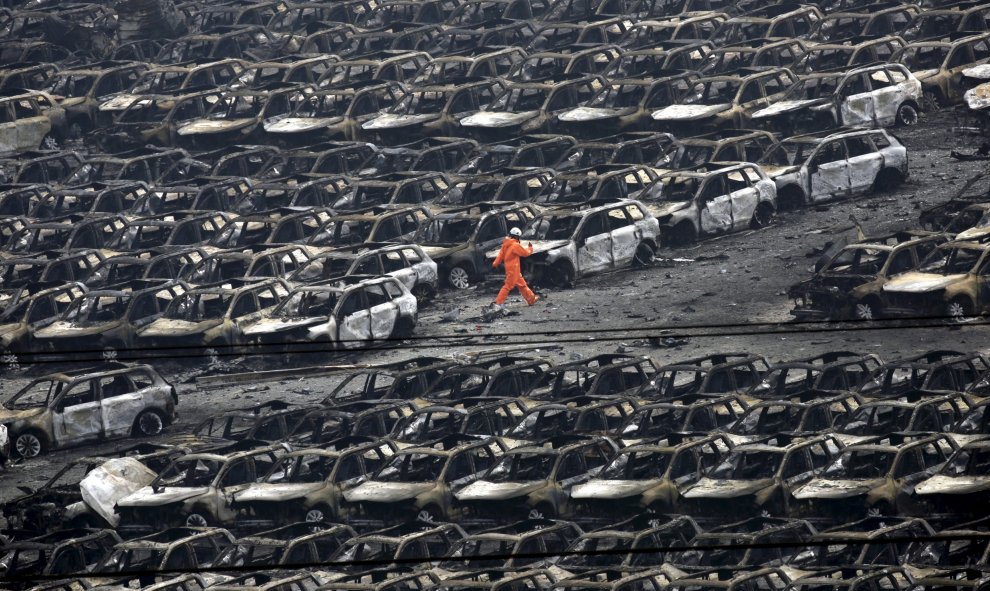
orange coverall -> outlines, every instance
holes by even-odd
[[[500,251],[493,264],[493,268],[497,268],[500,264],[504,264],[506,275],[505,281],[495,300],[497,304],[503,304],[513,288],[518,288],[523,297],[529,305],[533,305],[539,298],[531,291],[521,273],[520,258],[529,256],[533,251],[532,245],[526,248],[521,245],[518,239],[511,237],[506,237],[503,242]]]

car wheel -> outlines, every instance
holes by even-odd
[[[424,284],[418,284],[412,289],[412,294],[416,297],[418,301],[425,301],[432,300],[436,295],[435,291],[431,286]]]
[[[652,266],[656,259],[656,254],[652,246],[646,242],[642,242],[637,247],[634,258],[633,263],[634,266],[645,267]]]
[[[763,228],[767,226],[772,222],[774,213],[772,206],[766,203],[762,203],[757,206],[750,223],[752,228]]]
[[[329,522],[331,519],[331,512],[325,506],[319,505],[309,509],[305,514],[305,522],[310,523],[318,523]]]
[[[673,228],[671,235],[671,243],[676,246],[684,246],[692,243],[697,240],[697,234],[692,224],[688,222],[682,222]]]
[[[450,285],[456,289],[460,289],[461,290],[469,288],[471,284],[471,279],[469,271],[461,266],[454,266],[449,270],[447,278]]]
[[[913,105],[909,103],[904,103],[899,106],[896,113],[896,123],[901,126],[913,126],[918,122],[919,116],[917,108]]]
[[[940,94],[935,91],[927,91],[923,93],[923,99],[925,106],[925,110],[929,112],[936,112],[942,109],[943,106]]]
[[[3,350],[0,354],[0,365],[4,371],[11,372],[15,372],[21,369],[18,356],[10,350]]]
[[[35,433],[30,431],[19,434],[14,440],[14,450],[21,458],[28,459],[39,456],[44,450],[45,446],[41,437]]]
[[[421,522],[432,524],[441,522],[443,518],[442,512],[435,505],[431,505],[424,508],[418,512],[416,519]]]
[[[854,318],[863,321],[872,321],[880,318],[879,309],[877,302],[870,300],[865,300],[855,304],[853,312],[854,312]]]
[[[110,346],[112,347],[105,347],[102,352],[101,357],[102,361],[106,363],[112,363],[118,361],[118,352],[117,348]]]
[[[891,168],[887,168],[880,171],[877,175],[873,184],[873,192],[890,192],[896,189],[902,183],[903,178],[899,171]]]
[[[553,506],[546,503],[541,503],[531,510],[527,516],[531,519],[554,519],[556,515],[556,512]]]
[[[946,314],[951,321],[956,322],[963,322],[973,315],[973,308],[969,301],[964,298],[958,297],[951,300],[946,307]]]
[[[209,523],[207,519],[203,514],[199,513],[190,513],[186,518],[185,525],[189,527],[208,527]]]
[[[135,436],[148,437],[161,434],[164,429],[164,420],[158,412],[153,410],[148,410],[139,414],[135,421],[134,429],[133,429]]]
[[[575,283],[575,272],[572,266],[568,262],[562,261],[555,264],[548,269],[548,282],[555,287],[566,289],[574,287]]]

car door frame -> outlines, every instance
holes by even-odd
[[[51,406],[52,418],[52,430],[54,447],[62,447],[88,441],[94,441],[104,438],[102,411],[99,388],[94,382],[97,378],[93,377],[83,381],[77,382],[61,392]],[[75,425],[79,423],[73,419],[71,414],[68,422],[64,415],[66,406],[64,402],[66,395],[71,393],[74,388],[88,383],[93,396],[93,401],[71,406],[67,408],[86,406],[79,411],[90,411],[83,415],[91,423],[88,427],[93,427],[92,423],[96,423],[96,429],[88,432],[84,431],[76,434],[69,432],[66,428],[68,423]],[[91,417],[96,414],[95,422]]]

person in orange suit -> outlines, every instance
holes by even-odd
[[[514,227],[509,230],[511,234],[504,239],[500,251],[493,264],[493,269],[504,263],[506,276],[505,281],[495,301],[500,307],[506,300],[509,294],[513,289],[517,288],[530,307],[540,299],[529,288],[521,272],[520,259],[529,256],[534,251],[531,242],[526,249],[520,244],[521,231],[518,227]]]

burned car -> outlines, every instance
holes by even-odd
[[[684,437],[672,434],[664,438],[627,447],[618,452],[595,478],[574,487],[571,492],[572,502],[588,507],[589,513],[624,514],[635,514],[644,510],[656,513],[665,513],[680,506],[682,492],[696,483],[723,460],[733,444],[722,434],[703,437]]]
[[[789,294],[796,302],[791,314],[800,320],[839,319],[852,318],[871,321],[879,317],[883,309],[883,294],[881,290],[888,278],[915,268],[937,247],[948,239],[947,235],[924,232],[900,232],[891,235],[869,239],[842,247],[823,263],[813,277],[789,288]]]
[[[81,283],[39,282],[16,288],[0,289],[0,360],[7,364],[17,364],[17,354],[29,353],[35,349],[33,338],[35,332],[48,326],[57,321],[74,300],[84,295],[88,290]]]
[[[713,163],[696,169],[666,173],[657,181],[661,185],[658,200],[649,202],[648,208],[657,218],[663,243],[677,245],[690,244],[702,237],[767,226],[771,222],[777,209],[777,188],[758,165],[743,163]]]
[[[367,243],[363,246],[348,248],[340,248],[318,254],[302,265],[288,277],[288,281],[307,284],[329,281],[355,275],[366,275],[371,276],[386,275],[398,279],[419,299],[428,300],[437,293],[439,286],[436,264],[419,244],[381,246],[374,243]]]
[[[734,447],[722,462],[710,470],[704,477],[681,493],[681,506],[709,513],[766,512],[778,515],[788,515],[796,503],[795,498],[800,486],[810,481],[832,463],[843,445],[830,435],[799,438],[777,435],[769,439]]]
[[[813,204],[873,191],[891,191],[906,180],[909,174],[907,149],[896,137],[884,130],[850,129],[795,136],[785,139],[767,153],[759,162],[765,172],[776,184],[778,201],[782,209],[792,209],[805,204]]]
[[[120,517],[119,531],[140,532],[171,526],[205,527],[210,524],[237,523],[240,517],[233,504],[235,494],[245,489],[263,474],[267,474],[286,451],[285,447],[279,445],[239,451],[221,450],[211,453],[193,453],[177,458],[150,484],[117,501],[116,507]]]
[[[11,155],[40,148],[46,140],[63,139],[67,133],[65,112],[52,96],[40,91],[28,91],[10,89],[0,91],[0,138],[0,154]]]
[[[328,523],[345,519],[344,498],[348,491],[360,485],[392,458],[397,449],[389,442],[363,443],[340,440],[337,444],[332,442],[320,448],[297,450],[284,455],[264,476],[233,493],[233,508],[239,513],[236,521],[239,526],[256,527],[288,524],[299,521],[314,523]]]
[[[3,577],[15,580],[22,577],[41,576],[49,577],[73,575],[89,571],[122,540],[113,530],[66,529],[36,537],[7,543],[0,547],[0,562],[3,566]]]
[[[958,321],[983,313],[989,308],[983,287],[986,275],[990,274],[990,248],[981,242],[953,241],[941,245],[933,251],[917,266],[916,270],[899,274],[885,281],[882,286],[882,313],[891,316],[914,317],[935,315]]]
[[[421,227],[412,239],[417,244],[437,263],[439,275],[448,285],[457,289],[465,289],[488,274],[488,265],[485,259],[486,253],[499,246],[512,227],[523,228],[537,216],[537,210],[530,204],[504,207],[480,207],[457,211],[446,211],[435,216]]]
[[[491,103],[506,87],[497,79],[480,80],[470,79],[468,81],[432,86],[423,86],[410,91],[402,97],[396,105],[369,121],[364,122],[361,126],[363,133],[381,137],[401,137],[411,139],[419,136],[458,135],[462,120]]]
[[[961,100],[965,89],[961,86],[962,72],[965,68],[985,63],[990,60],[990,33],[973,34],[964,32],[951,34],[943,38],[920,41],[910,43],[894,54],[889,61],[902,63],[921,82],[926,110],[934,110],[957,103]]]
[[[573,109],[561,113],[557,116],[559,128],[593,135],[643,129],[652,127],[650,116],[654,111],[675,103],[688,91],[699,78],[697,73],[689,71],[667,71],[656,74],[654,78],[642,79],[614,79],[584,104]]]
[[[401,90],[397,84],[374,81],[369,83],[356,83],[344,88],[333,88],[322,90],[308,87],[300,90],[302,97],[290,112],[277,114],[264,120],[262,127],[265,134],[274,140],[295,144],[310,144],[316,141],[342,139],[357,140],[362,123],[376,116],[379,111],[392,107],[398,100]]]
[[[916,485],[936,473],[947,461],[957,448],[951,439],[943,434],[916,437],[897,434],[889,435],[850,446],[841,451],[830,465],[816,477],[796,488],[793,492],[796,502],[792,503],[795,511],[806,514],[864,514],[871,510],[887,515],[920,508],[911,506],[918,498],[911,495]]]
[[[753,122],[766,122],[770,127],[789,131],[788,135],[851,126],[885,127],[893,125],[913,125],[917,122],[922,100],[921,83],[902,64],[884,64],[857,68],[840,72],[821,73],[804,76],[777,102],[752,114]]]
[[[289,525],[239,538],[235,543],[223,549],[215,562],[217,566],[249,567],[254,566],[263,567],[273,565],[303,565],[327,561],[331,555],[337,551],[345,541],[357,535],[352,527],[345,525],[330,525],[324,529],[308,522],[297,522]]]
[[[478,439],[455,434],[430,444],[406,448],[393,454],[372,477],[354,487],[343,491],[352,520],[357,519],[372,520],[381,519],[389,523],[417,518],[428,523],[447,520],[460,514],[454,497],[465,487],[476,481],[499,460],[506,448],[498,439]]]
[[[415,328],[418,317],[418,300],[400,280],[393,277],[378,277],[355,275],[343,278],[333,283],[298,287],[290,291],[275,307],[247,320],[242,333],[245,339],[270,348],[274,346],[287,352],[325,354],[329,348],[349,349],[366,347],[373,342],[410,336]]]
[[[137,435],[157,435],[176,417],[175,409],[178,399],[175,389],[148,365],[127,366],[120,364],[108,364],[103,367],[47,375],[34,380],[4,401],[0,421],[6,427],[15,452],[23,458],[32,458],[46,451],[100,440]]]
[[[223,550],[234,543],[234,538],[226,529],[199,527],[177,527],[162,530],[147,536],[128,540],[117,544],[111,553],[104,557],[93,570],[98,573],[110,574],[117,573],[123,576],[134,573],[139,575],[143,583],[150,583],[155,579],[146,573],[162,570],[208,569],[219,556]],[[197,580],[188,581],[192,589],[196,589]]]
[[[982,511],[977,509],[990,484],[990,462],[990,441],[972,441],[957,450],[942,467],[938,472],[914,486],[913,495],[921,502],[923,514],[954,513],[964,512],[977,517],[983,517]]]
[[[651,116],[663,129],[678,134],[689,135],[699,129],[714,130],[728,128],[745,128],[754,112],[782,99],[786,90],[796,82],[795,76],[786,68],[767,68],[742,69],[734,75],[717,76],[700,78],[676,103],[655,111]]]
[[[502,138],[541,131],[557,130],[559,118],[562,114],[592,99],[606,83],[600,76],[570,76],[560,80],[552,80],[513,83],[482,110],[459,121],[462,131],[480,138]]]
[[[171,301],[161,317],[138,329],[136,342],[143,346],[151,345],[159,348],[160,354],[169,349],[177,349],[179,355],[189,354],[181,351],[191,343],[197,343],[211,347],[232,345],[242,343],[245,329],[277,305],[288,292],[287,286],[282,279],[254,280],[237,279],[216,286],[200,287],[188,291]]]
[[[630,265],[648,265],[653,262],[659,243],[660,232],[657,220],[641,202],[629,200],[607,205],[576,210],[568,209],[550,210],[533,220],[523,231],[523,242],[534,241],[534,253],[523,260],[523,269],[537,284],[541,281],[560,286],[572,286],[579,278]],[[494,259],[496,252],[490,251],[485,257]]]
[[[455,492],[454,495],[466,518],[475,519],[504,518],[508,516],[543,518],[553,518],[575,512],[571,492],[575,486],[598,475],[617,450],[616,444],[606,437],[590,439],[564,435],[539,443],[520,446],[505,452],[481,478]]]

